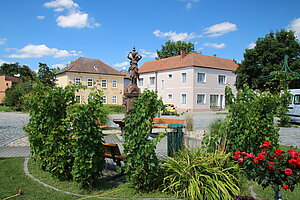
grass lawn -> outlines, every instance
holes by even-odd
[[[22,196],[11,198],[14,199],[28,199],[32,200],[51,199],[55,200],[60,199],[80,199],[84,197],[81,197],[70,195],[47,188],[28,177],[24,173],[23,166],[24,158],[0,158],[0,200],[18,193],[19,189],[22,189],[24,194]],[[43,171],[38,168],[35,162],[31,160],[29,163],[29,170],[32,175],[47,184],[62,190],[78,194],[85,194],[89,196],[94,196],[94,195],[113,198],[122,200],[123,199],[157,198],[172,198],[172,196],[158,192],[149,193],[145,194],[141,194],[137,193],[135,189],[129,184],[118,184],[106,181],[101,182],[94,190],[80,190],[74,183],[66,181],[59,181],[51,176],[51,174]],[[87,198],[90,199],[100,199],[98,198]]]
[[[11,199],[31,199],[29,200],[52,199],[85,199],[82,197],[74,196],[59,192],[43,186],[25,175],[23,168],[24,158],[0,158],[0,200],[18,193],[19,189],[23,189],[23,195]],[[39,169],[34,161],[30,160],[29,165],[29,170],[32,175],[47,184],[62,190],[78,194],[84,194],[91,197],[86,199],[99,199],[93,195],[107,197],[118,199],[129,199],[152,198],[172,198],[172,196],[158,192],[144,194],[140,194],[129,184],[122,184],[120,185],[116,183],[107,181],[100,182],[96,188],[92,190],[80,190],[74,183],[66,181],[59,181],[51,176],[52,175]],[[253,187],[253,191],[258,194],[258,200],[273,200],[273,191],[270,187],[263,190],[263,188],[252,181],[242,178],[241,181],[241,196],[251,196],[249,189],[249,187]],[[293,192],[289,191],[282,191],[284,200],[296,200],[300,199],[300,187],[298,186]]]
[[[12,111],[14,110],[10,107],[6,106],[0,106],[0,113],[2,111],[3,112],[7,112]]]

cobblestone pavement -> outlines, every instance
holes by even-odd
[[[0,112],[0,147],[8,144],[13,141],[23,137],[25,137],[25,133],[22,129],[22,127],[26,125],[28,123],[29,115],[24,113],[14,112]]]
[[[21,128],[28,123],[28,114],[13,112],[0,112],[0,157],[7,154],[8,151],[10,155],[15,155],[13,151],[21,151],[22,148],[16,147],[8,147],[7,145],[13,141],[25,137],[25,133]],[[215,119],[222,119],[226,117],[226,115],[221,113],[217,114],[216,112],[199,112],[195,113],[186,113],[179,118],[186,118],[187,115],[193,118],[194,125],[194,129],[201,130],[198,138],[201,138],[201,133],[202,135],[204,130],[208,130],[210,122]],[[287,145],[291,145],[296,146],[300,148],[300,127],[295,126],[290,128],[280,128],[280,144]],[[123,151],[122,138],[115,133],[109,133],[105,138],[105,142],[110,143],[115,143],[119,144],[121,152]],[[156,151],[159,157],[165,157],[167,154],[167,137],[164,137],[157,146]],[[191,146],[199,146],[201,143],[201,141],[193,138],[185,137],[185,143]],[[117,128],[119,126],[113,123],[111,119],[120,119],[124,118],[124,114],[119,114],[115,115],[111,115],[110,118],[109,127],[113,127]],[[29,148],[27,145],[23,150],[29,155]],[[161,116],[164,117],[175,117],[173,116]],[[196,131],[196,136],[198,132]]]

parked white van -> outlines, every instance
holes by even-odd
[[[289,110],[287,114],[288,115],[290,116],[292,122],[295,122],[300,123],[300,89],[290,89],[289,92],[290,92],[292,96],[291,97],[291,104],[289,104],[288,108]]]

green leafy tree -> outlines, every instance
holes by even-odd
[[[35,77],[33,72],[28,66],[24,65],[20,66],[18,62],[14,63],[3,63],[0,67],[0,74],[8,75],[13,76],[18,74],[23,81],[29,80],[33,80]]]
[[[283,63],[284,57],[287,54],[289,58],[289,65],[291,69],[296,72],[300,73],[300,45],[295,36],[293,31],[281,30],[275,33],[271,32],[263,38],[259,38],[256,42],[256,46],[251,49],[246,49],[244,55],[244,59],[235,72],[237,76],[236,84],[237,88],[242,88],[244,83],[247,83],[251,89],[269,90],[273,92],[278,92],[280,83],[275,81],[271,81],[266,77],[271,74],[271,72],[280,70]],[[290,83],[290,88],[296,87],[300,85],[300,80],[295,80]]]
[[[163,108],[163,104],[162,100],[158,100],[157,94],[153,91],[145,90],[138,98],[134,103],[134,107],[127,112],[130,117],[124,119],[125,123],[124,131],[126,132],[125,136],[124,149],[124,153],[128,155],[125,161],[125,172],[129,181],[138,189],[149,191],[156,189],[160,185],[161,181],[161,171],[159,165],[159,161],[156,155],[155,150],[156,145],[161,137],[159,137],[153,140],[148,139],[152,131],[152,122],[155,116],[159,110]]]
[[[55,86],[55,71],[56,73],[57,69],[51,69],[46,65],[48,64],[43,63],[39,63],[39,69],[37,75],[39,81],[44,84],[48,86],[52,86],[51,87]]]
[[[201,52],[196,52],[195,50],[194,43],[190,42],[179,41],[175,42],[175,41],[168,40],[165,44],[166,45],[161,45],[161,50],[157,50],[157,52],[158,58],[155,59],[157,59],[166,58],[179,55],[181,50],[184,50],[187,54],[190,53],[197,53],[201,54]]]

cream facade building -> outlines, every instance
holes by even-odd
[[[90,93],[93,88],[99,89],[103,91],[103,104],[113,104],[122,105],[123,101],[124,85],[124,79],[125,75],[109,66],[101,61],[97,59],[92,59],[88,58],[80,57],[69,65],[69,66],[56,73],[56,82],[58,86],[63,87],[67,86],[69,84],[73,84],[77,85],[81,84],[87,86],[87,90],[79,90],[75,95],[76,99],[81,103],[87,102]]]

